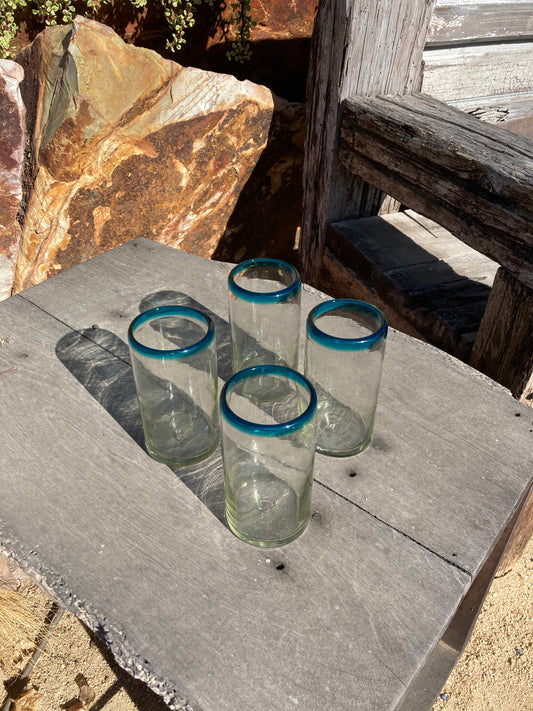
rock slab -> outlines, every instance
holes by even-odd
[[[29,287],[66,268],[137,237],[145,237],[207,257],[213,256],[242,190],[266,146],[275,103],[269,89],[229,76],[183,67],[151,51],[125,44],[110,28],[79,16],[71,26],[49,27],[16,57],[26,73],[23,94],[33,128],[33,166],[13,291]]]
[[[13,284],[21,234],[21,229],[17,218],[22,196],[22,173],[25,137],[25,110],[20,91],[20,84],[24,76],[22,67],[13,61],[2,59],[0,63],[0,300],[10,296]]]

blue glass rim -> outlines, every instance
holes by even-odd
[[[282,436],[301,429],[313,419],[317,408],[317,397],[315,389],[309,380],[302,374],[285,366],[272,365],[265,364],[250,367],[242,370],[233,375],[223,386],[220,396],[220,410],[225,419],[234,427],[245,433],[263,436]],[[310,399],[306,409],[299,415],[288,422],[264,425],[246,420],[235,413],[230,407],[227,401],[227,395],[232,388],[246,380],[262,375],[286,377],[298,383],[308,391]]]
[[[213,342],[215,334],[212,320],[208,315],[199,309],[187,306],[175,305],[168,305],[149,309],[141,313],[133,319],[128,329],[128,342],[132,349],[145,356],[156,358],[182,358],[198,352],[209,346]],[[202,323],[208,327],[204,336],[196,342],[183,348],[167,349],[157,349],[144,345],[136,339],[134,333],[139,326],[148,321],[167,316],[186,316]]]
[[[306,325],[306,332],[311,339],[326,347],[341,350],[367,350],[381,340],[386,338],[388,330],[388,325],[385,315],[375,306],[365,302],[352,299],[332,299],[315,306],[308,315]],[[365,314],[372,318],[377,320],[378,325],[375,331],[365,336],[357,338],[346,338],[334,336],[327,333],[318,327],[316,322],[321,316],[338,309],[343,309]]]
[[[298,271],[290,264],[282,260],[271,258],[255,258],[243,262],[235,266],[231,271],[228,277],[228,285],[231,293],[235,296],[243,300],[259,303],[277,303],[282,302],[299,293],[301,289],[301,279]],[[270,292],[258,292],[247,289],[238,284],[236,278],[246,270],[256,267],[264,267],[266,266],[274,267],[280,269],[289,274],[294,278],[293,283],[288,286],[278,290]]]

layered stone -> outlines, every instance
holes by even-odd
[[[22,177],[25,136],[25,111],[20,92],[20,84],[24,76],[22,66],[10,60],[0,60],[0,123],[1,129],[0,152],[0,300],[11,295],[21,234],[20,224],[17,219],[22,197]]]
[[[48,28],[17,57],[27,73],[24,96],[33,126],[33,165],[14,289],[21,290],[81,261],[137,237],[146,237],[208,257],[213,256],[244,186],[266,146],[275,104],[269,89],[229,76],[183,67],[151,51],[125,44],[109,27],[79,17],[72,26]]]

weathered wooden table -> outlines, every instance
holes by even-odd
[[[230,265],[207,261],[147,240],[137,240],[67,271],[0,304],[0,387],[2,446],[0,482],[0,543],[61,605],[73,611],[104,639],[121,665],[163,695],[171,708],[243,711],[394,709],[421,711],[431,707],[464,642],[518,510],[531,485],[533,413],[497,385],[447,355],[397,332],[389,333],[374,445],[358,456],[340,460],[317,455],[311,525],[301,538],[284,548],[261,551],[234,538],[224,523],[222,468],[219,453],[197,466],[175,471],[146,456],[126,343],[127,324],[139,311],[156,304],[173,302],[200,303],[214,315],[219,349],[219,375],[225,380],[231,371],[225,282]],[[325,294],[303,287],[302,334],[306,314]]]

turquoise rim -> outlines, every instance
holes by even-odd
[[[350,299],[332,299],[314,307],[308,315],[306,325],[306,331],[309,337],[323,346],[339,350],[368,350],[379,341],[386,338],[388,331],[387,321],[383,313],[376,306],[361,301]],[[321,316],[338,309],[352,311],[365,314],[376,321],[377,326],[374,332],[366,336],[358,338],[343,338],[330,335],[319,328],[316,322]]]
[[[269,258],[255,258],[241,263],[234,267],[231,271],[228,277],[228,283],[230,291],[233,295],[243,300],[258,303],[277,303],[282,302],[299,293],[301,289],[301,280],[298,271],[291,265],[285,261]],[[236,280],[244,271],[255,268],[253,267],[275,267],[289,274],[293,278],[293,282],[288,286],[276,291],[268,292],[258,292],[252,291],[241,286]]]
[[[208,315],[198,309],[192,307],[176,305],[170,305],[153,308],[143,312],[133,319],[128,330],[128,343],[136,352],[149,357],[162,359],[171,358],[182,358],[198,352],[209,346],[213,342],[215,334],[212,321]],[[135,337],[135,331],[139,326],[148,321],[167,316],[186,316],[202,323],[207,327],[207,332],[200,340],[186,347],[166,350],[154,349],[139,342]]]
[[[306,377],[300,373],[284,366],[270,365],[265,364],[251,367],[238,372],[225,383],[220,394],[220,410],[225,419],[234,427],[245,433],[263,436],[282,436],[301,429],[313,419],[317,408],[317,397],[314,387]],[[228,392],[239,384],[248,379],[262,375],[269,376],[280,376],[288,378],[300,384],[309,394],[310,400],[305,410],[297,417],[285,423],[264,425],[247,420],[234,413],[227,401]]]

